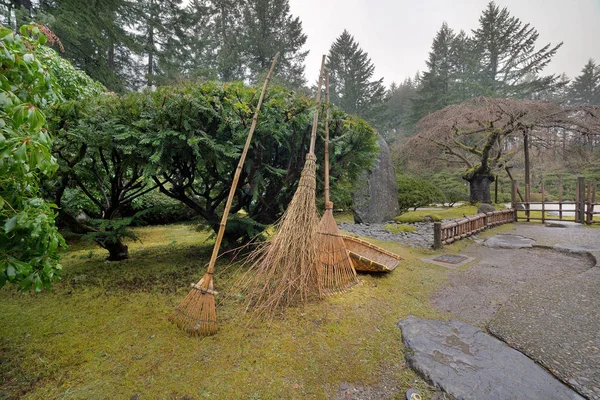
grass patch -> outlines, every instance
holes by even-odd
[[[394,222],[405,223],[423,222],[429,219],[432,221],[440,221],[444,219],[455,219],[477,214],[477,205],[464,204],[456,207],[450,207],[438,210],[422,210],[410,211],[394,218]],[[498,204],[493,206],[495,206],[497,210],[505,209],[503,204]]]
[[[417,230],[418,229],[414,226],[402,224],[386,224],[385,226],[384,224],[384,229],[390,232],[394,233],[409,232],[413,232]]]
[[[352,212],[350,211],[345,211],[343,212],[336,212],[334,213],[334,217],[335,221],[339,224],[344,223],[354,223],[354,217]]]
[[[418,260],[432,251],[406,248],[394,243],[371,241],[406,258],[394,272],[383,276],[360,275],[362,283],[342,295],[330,297],[320,302],[291,310],[270,322],[251,325],[231,290],[232,280],[241,274],[240,267],[221,260],[216,267],[215,288],[222,294],[217,296],[218,334],[207,338],[191,338],[166,321],[166,317],[187,293],[190,282],[198,280],[205,271],[212,244],[209,232],[196,232],[193,225],[180,224],[167,226],[134,228],[142,242],[129,243],[132,260],[119,263],[105,263],[106,252],[87,243],[77,243],[63,256],[64,276],[51,292],[20,294],[10,287],[0,289],[0,398],[42,398],[46,399],[129,398],[137,394],[140,398],[189,399],[215,398],[296,399],[333,397],[341,382],[365,386],[378,385],[384,376],[402,391],[417,386],[428,399],[432,389],[405,366],[400,330],[395,326],[398,320],[411,314],[427,318],[443,317],[429,303],[429,295],[446,280],[447,270]]]

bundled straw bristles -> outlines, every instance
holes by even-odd
[[[169,315],[168,320],[175,324],[181,329],[193,335],[204,336],[215,334],[217,331],[215,301],[214,295],[218,293],[213,290],[212,273],[206,275],[196,284],[192,284],[190,291],[175,310]]]
[[[239,290],[246,293],[248,297],[248,307],[257,315],[272,316],[281,308],[307,302],[322,296],[317,267],[317,254],[315,246],[316,230],[319,219],[315,203],[316,169],[316,157],[308,153],[297,189],[293,198],[277,227],[277,234],[250,255],[248,261],[251,265],[248,271],[237,284]]]
[[[333,203],[329,202],[326,205],[326,210],[318,226],[316,240],[319,265],[319,276],[321,288],[324,294],[330,294],[342,291],[360,282],[358,278],[351,259],[346,248],[342,235],[340,233],[332,213]]]

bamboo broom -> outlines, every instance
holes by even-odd
[[[264,82],[248,135],[239,161],[234,176],[219,228],[206,274],[195,284],[191,283],[191,290],[170,316],[169,320],[185,331],[193,335],[209,336],[216,333],[217,327],[214,295],[219,294],[213,290],[213,276],[215,264],[224,234],[228,217],[244,163],[257,123],[259,112],[273,71],[279,55],[277,52],[273,60]]]
[[[316,248],[315,247],[316,229],[319,219],[315,203],[316,173],[316,158],[314,154],[319,111],[321,99],[321,90],[325,60],[323,55],[316,98],[316,106],[312,128],[310,146],[296,191],[292,200],[277,226],[276,233],[266,244],[252,252],[247,261],[250,265],[249,270],[236,285],[248,294],[247,308],[252,308],[256,316],[273,316],[278,309],[307,301],[322,295],[319,283]]]
[[[343,291],[347,288],[356,284],[359,282],[356,272],[345,245],[345,243],[340,233],[333,215],[333,204],[330,200],[329,169],[329,115],[330,111],[329,106],[329,73],[326,71],[325,80],[326,102],[325,135],[324,146],[324,179],[325,211],[317,229],[316,243],[319,263],[319,278],[321,287],[324,293],[329,294]]]

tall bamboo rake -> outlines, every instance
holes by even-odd
[[[324,144],[324,172],[325,212],[317,228],[316,243],[319,265],[319,273],[320,286],[325,294],[344,291],[347,288],[356,284],[359,282],[355,269],[350,258],[343,239],[340,233],[333,215],[333,204],[330,200],[329,169],[329,78],[329,73],[326,71],[325,80],[326,102],[325,137]]]
[[[249,257],[250,269],[236,285],[248,293],[248,308],[252,308],[256,316],[265,315],[273,315],[279,308],[305,302],[313,298],[321,297],[315,243],[317,223],[319,219],[315,203],[316,175],[316,158],[314,153],[325,59],[323,55],[316,99],[317,104],[313,120],[310,145],[299,183],[293,198],[277,226],[276,234],[263,246],[254,251]]]
[[[235,172],[234,177],[220,224],[219,229],[206,273],[197,284],[191,284],[191,290],[168,319],[182,329],[193,335],[209,336],[216,333],[217,329],[216,313],[214,296],[218,293],[213,290],[213,276],[215,264],[223,237],[225,232],[226,224],[243,166],[257,123],[259,113],[271,75],[274,69],[279,53],[276,53],[264,82],[263,86],[253,118],[250,130],[243,150]]]

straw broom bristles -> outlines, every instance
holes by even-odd
[[[340,233],[332,213],[333,202],[327,202],[325,212],[318,226],[316,238],[318,258],[319,262],[319,271],[320,285],[324,294],[331,294],[337,292],[342,292],[346,289],[358,283],[359,280],[346,248],[344,241]]]
[[[319,277],[317,253],[315,245],[316,230],[319,219],[316,207],[316,158],[314,154],[323,76],[326,56],[323,55],[317,90],[316,107],[313,122],[309,149],[299,183],[293,198],[277,226],[277,233],[265,244],[252,252],[248,260],[251,265],[247,272],[236,285],[242,291],[247,293],[248,297],[247,309],[253,309],[255,316],[273,316],[279,309],[300,303],[304,303],[322,296]]]
[[[320,222],[317,230],[316,243],[319,262],[319,268],[320,286],[324,293],[329,294],[343,291],[347,288],[356,284],[359,282],[355,269],[347,251],[344,240],[341,236],[335,220],[333,216],[333,204],[330,200],[329,156],[329,74],[327,71],[325,76],[326,104],[326,109],[324,147],[324,184],[325,212]]]
[[[315,156],[308,153],[298,186],[292,200],[277,227],[277,234],[250,255],[247,262],[251,264],[249,270],[236,285],[242,290],[248,292],[248,308],[252,309],[256,315],[272,315],[279,309],[321,297],[318,275],[316,264],[317,256],[314,244],[318,219],[315,200],[316,170]]]
[[[197,284],[191,284],[192,288],[188,294],[168,319],[182,329],[193,335],[200,335],[205,336],[215,334],[217,330],[215,302],[214,296],[218,293],[213,290],[213,275],[216,261],[225,230],[228,217],[241,173],[252,138],[257,124],[259,112],[263,101],[270,78],[280,53],[277,53],[266,76],[244,147],[236,168],[230,189],[209,263],[206,273]]]
[[[188,294],[168,318],[173,323],[181,329],[193,335],[202,336],[206,336],[214,334],[217,330],[215,301],[214,296],[218,293],[213,290],[212,274],[206,274],[196,285],[192,284],[190,292]]]

